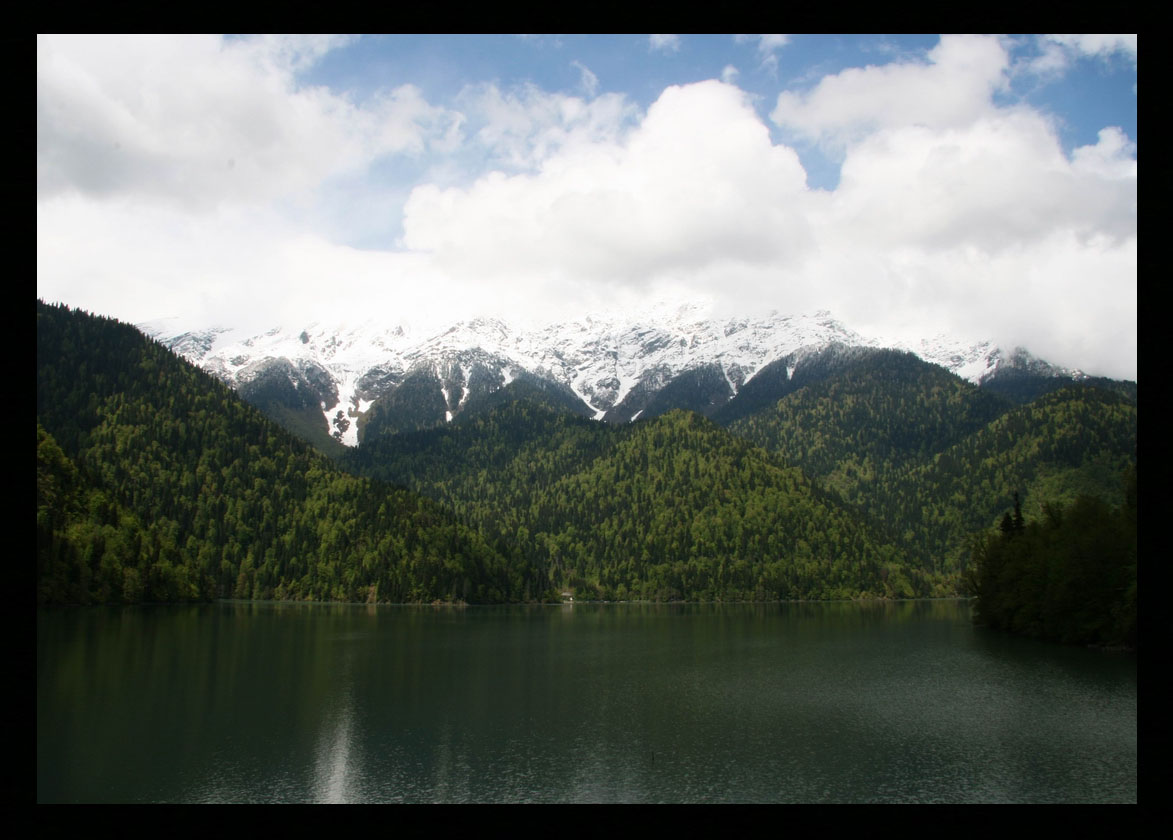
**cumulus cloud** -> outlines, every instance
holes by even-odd
[[[1072,54],[1071,50],[1065,49],[1062,45],[1044,37],[1040,37],[1037,41],[1038,55],[1019,65],[1035,75],[1043,77],[1057,77],[1063,75],[1071,65]]]
[[[1137,175],[1136,144],[1130,141],[1119,127],[1108,127],[1099,130],[1097,144],[1075,148],[1072,158],[1075,170],[1105,179],[1121,181],[1135,181]],[[1133,185],[1133,199],[1132,214],[1136,213],[1135,202],[1135,185]]]
[[[853,147],[844,163],[834,199],[841,224],[849,225],[855,238],[882,245],[911,246],[930,250],[972,246],[988,254],[1017,248],[1065,229],[1086,237],[1098,233],[1125,236],[1135,234],[1136,183],[1116,134],[1108,132],[1097,146],[1079,150],[1075,162],[1068,161],[1047,121],[1031,111],[1013,111],[976,120],[969,126],[934,130],[923,126],[899,127],[880,132]]]
[[[534,85],[470,84],[447,108],[434,105],[410,85],[386,88],[357,103],[328,89],[300,87],[297,74],[338,45],[329,39],[38,39],[38,292],[138,321],[185,311],[212,322],[226,311],[312,320],[354,311],[389,319],[430,312],[449,317],[482,313],[560,317],[594,308],[637,305],[653,297],[684,296],[718,301],[725,312],[831,310],[853,329],[912,338],[941,332],[1026,346],[1045,358],[1094,373],[1136,377],[1136,144],[1118,127],[1104,126],[1096,142],[1065,153],[1050,119],[1031,108],[995,103],[1011,71],[1006,40],[947,35],[924,58],[841,71],[805,90],[781,93],[770,116],[784,137],[818,142],[843,163],[835,189],[811,190],[795,150],[775,140],[729,65],[719,80],[669,87],[643,112],[623,94],[598,91],[595,75],[579,63],[585,95],[550,93]],[[404,192],[402,249],[369,251],[346,247],[288,209],[332,180],[367,181],[372,163],[387,155],[417,157],[431,167],[474,160],[476,176],[396,185]],[[1128,56],[1128,42],[1046,41],[1058,50]],[[783,42],[753,38],[762,55],[773,55]]]
[[[453,116],[427,104],[416,89],[408,85],[386,92],[362,109],[323,88],[298,88],[294,75],[343,42],[337,39],[286,39],[272,37],[231,41],[206,36],[101,38],[41,36],[37,41],[37,179],[40,198],[75,191],[96,197],[132,196],[203,209],[225,202],[262,203],[311,189],[328,176],[362,167],[381,154],[421,152],[433,138],[443,140],[452,130]]]
[[[1103,128],[1096,143],[1065,155],[1051,121],[1029,107],[996,107],[992,94],[1001,87],[1009,63],[1001,43],[993,38],[945,37],[924,63],[905,62],[847,71],[825,78],[806,96],[782,93],[772,117],[778,124],[837,149],[843,160],[839,184],[812,222],[822,257],[817,264],[835,308],[849,322],[881,332],[902,329],[910,337],[936,323],[941,331],[1027,345],[1037,353],[1113,375],[1135,376],[1137,192],[1135,146],[1118,128]]]
[[[768,132],[739,89],[714,81],[666,89],[637,128],[620,141],[564,149],[546,160],[537,173],[508,176],[495,172],[465,189],[418,186],[405,208],[405,245],[429,253],[452,274],[476,274],[539,286],[551,282],[649,287],[658,282],[694,280],[718,268],[736,275],[738,265],[762,265],[799,258],[810,245],[802,210],[806,178],[793,150],[771,144]]]
[[[945,39],[927,63],[905,63],[832,77],[855,105],[851,110],[826,99],[837,87],[826,79],[785,118],[844,144],[841,180],[835,191],[807,190],[804,172],[792,148],[772,143],[766,128],[738,88],[715,81],[667,89],[632,130],[574,147],[560,146],[527,174],[493,173],[460,190],[418,186],[405,209],[405,243],[452,276],[479,276],[490,286],[506,278],[519,299],[553,296],[572,306],[586,296],[671,290],[789,311],[824,305],[860,328],[911,335],[946,331],[1061,351],[1069,364],[1091,367],[1113,357],[1117,376],[1135,364],[1135,341],[1119,343],[1135,320],[1136,148],[1118,129],[1104,129],[1098,142],[1066,156],[1050,121],[1032,109],[996,107],[992,101],[1008,62],[997,39]],[[1095,325],[1104,316],[1123,326],[1106,332]]]
[[[1009,57],[998,39],[979,36],[943,36],[938,45],[928,52],[927,62],[908,61],[846,70],[823,78],[809,93],[781,92],[770,118],[778,125],[804,138],[815,140],[834,150],[842,151],[848,144],[884,127],[916,125],[938,128],[969,124],[976,118],[993,111],[992,92],[1005,86]]]

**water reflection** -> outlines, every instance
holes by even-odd
[[[967,605],[944,601],[885,604],[629,605],[454,610],[253,604],[61,613],[38,617],[38,801],[365,802],[861,802],[1136,801],[1136,660],[984,634],[969,626]]]
[[[456,802],[461,803],[471,801],[470,790],[470,782],[471,768],[460,739],[454,737],[452,724],[446,720],[440,727],[434,753],[434,797],[436,802]]]
[[[323,718],[313,776],[315,792],[314,801],[321,803],[344,803],[358,801],[353,794],[359,764],[351,762],[352,754],[355,750],[352,741],[355,715],[354,700],[347,686],[339,690],[340,696]]]

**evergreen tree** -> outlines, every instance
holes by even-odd
[[[1004,516],[1002,532],[977,539],[973,554],[975,562],[968,579],[976,599],[975,618],[993,628],[1064,642],[1135,646],[1137,639],[1137,615],[1135,466],[1124,477],[1126,503],[1116,509],[1093,497],[1081,496],[1067,508],[1048,504],[1044,520],[1015,527],[1009,512]]]

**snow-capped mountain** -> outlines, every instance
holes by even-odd
[[[1081,378],[1082,373],[1054,368],[1019,349],[1009,355],[987,342],[970,346],[942,337],[906,345],[862,337],[823,311],[807,315],[712,319],[688,305],[636,314],[596,316],[532,329],[518,329],[496,318],[465,321],[439,331],[370,322],[356,326],[313,324],[291,328],[277,327],[259,335],[245,335],[225,327],[176,333],[163,321],[140,324],[140,329],[232,386],[251,402],[322,415],[332,436],[351,447],[359,444],[359,419],[366,420],[373,404],[388,408],[374,414],[391,416],[393,406],[410,410],[396,430],[453,420],[472,398],[493,393],[519,377],[546,383],[579,404],[580,413],[613,423],[637,419],[666,387],[686,375],[693,397],[715,408],[733,398],[760,370],[784,359],[788,379],[806,356],[836,346],[902,349],[979,384],[1007,366],[1047,375]]]

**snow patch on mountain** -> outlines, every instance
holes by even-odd
[[[566,386],[582,400],[596,419],[633,419],[641,414],[652,396],[682,372],[716,364],[734,396],[764,367],[788,356],[787,373],[791,378],[802,357],[832,345],[903,349],[977,384],[989,377],[1001,366],[1079,376],[1047,365],[1020,349],[1007,355],[987,342],[970,344],[944,336],[910,342],[888,341],[855,333],[824,311],[803,315],[770,314],[758,317],[713,318],[699,305],[661,305],[648,311],[586,316],[570,322],[518,329],[497,318],[477,318],[438,329],[423,329],[404,322],[389,324],[370,320],[357,325],[312,324],[296,327],[277,326],[257,336],[222,327],[169,334],[169,320],[140,324],[140,329],[237,389],[282,365],[295,389],[304,381],[326,396],[321,409],[331,434],[349,447],[358,445],[358,421],[375,401],[397,388],[412,372],[425,372],[438,380],[448,422],[465,408],[474,388],[496,390],[526,372]]]

